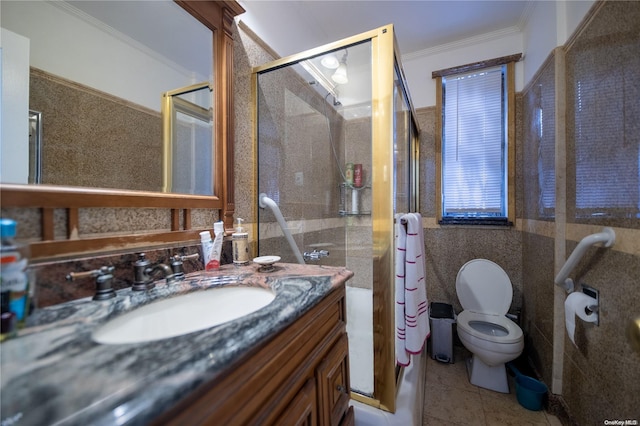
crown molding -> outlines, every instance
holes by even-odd
[[[441,52],[459,49],[465,47],[472,46],[489,41],[505,37],[510,35],[517,34],[522,32],[520,24],[499,30],[475,36],[436,46],[426,49],[410,53],[402,56],[402,60],[411,60],[433,55]]]

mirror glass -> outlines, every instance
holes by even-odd
[[[213,118],[213,107],[211,101],[212,88],[208,82],[198,84],[168,92],[163,95],[164,103],[162,112],[164,124],[164,184],[163,191],[169,192],[185,193],[203,195],[214,195],[214,174],[212,169],[214,153],[212,144],[214,127]],[[194,167],[180,167],[185,164],[190,164]]]
[[[161,105],[164,92],[202,82],[213,84],[213,33],[173,1],[3,1],[1,18],[2,78],[2,126],[0,183],[31,183],[36,172],[28,166],[36,164],[28,146],[38,146],[33,140],[34,116],[39,116],[40,160],[40,182],[46,184],[154,191],[163,191],[163,151]],[[183,156],[177,161],[170,160],[175,171],[195,169],[196,165],[188,161],[202,156]],[[184,185],[171,192],[188,193],[197,186],[201,195],[213,195],[212,191],[203,194],[202,187],[212,188],[211,182],[204,185]],[[204,150],[213,152],[213,135]]]

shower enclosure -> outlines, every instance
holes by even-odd
[[[279,255],[285,263],[299,261],[290,244],[295,243],[306,263],[347,267],[356,274],[347,284],[347,329],[349,337],[352,398],[394,412],[396,388],[401,371],[396,368],[394,348],[394,214],[417,211],[417,187],[418,129],[402,73],[392,24],[374,30],[266,64],[253,70],[254,100],[256,118],[255,149],[257,168],[256,207],[259,195],[271,199],[279,208],[288,232],[284,232],[271,209],[257,208],[257,255]]]

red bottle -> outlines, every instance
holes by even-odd
[[[354,186],[358,188],[362,186],[363,179],[363,175],[362,164],[355,164],[354,167]]]

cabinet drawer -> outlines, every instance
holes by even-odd
[[[319,419],[321,425],[333,425],[338,426],[349,408],[350,392],[348,356],[348,342],[347,335],[343,334],[318,366],[316,370],[316,378],[318,383],[319,411]]]
[[[285,408],[283,413],[274,424],[278,425],[305,426],[317,426],[317,402],[316,383],[315,379],[310,378],[294,398]]]

